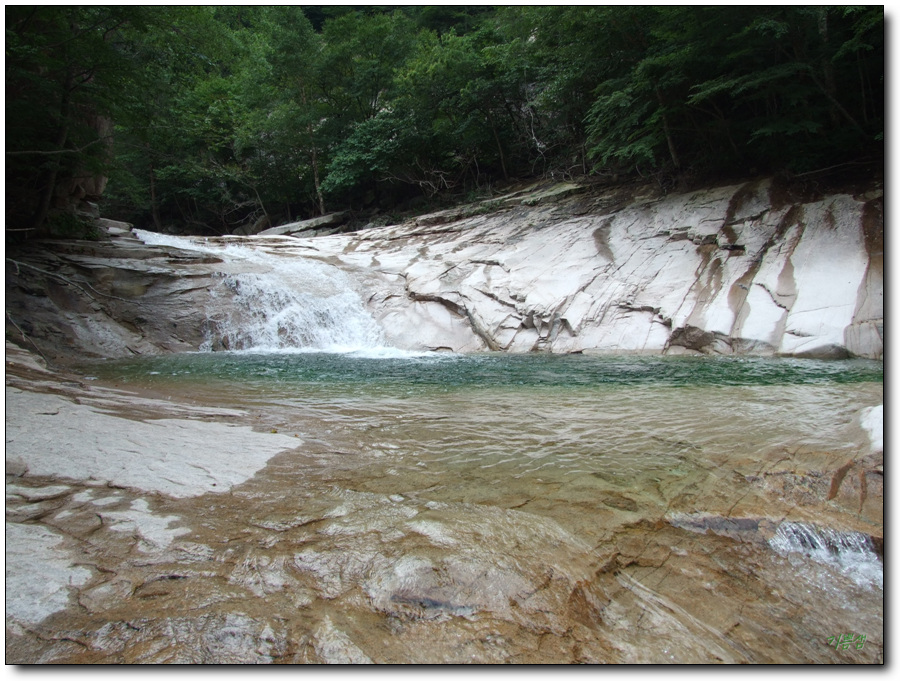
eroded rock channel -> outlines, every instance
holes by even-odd
[[[519,195],[492,227],[484,215],[445,215],[367,233],[300,240],[282,236],[249,241],[264,259],[220,243],[146,246],[125,228],[113,243],[75,244],[12,259],[6,359],[7,663],[870,663],[883,661],[883,424],[879,286],[868,252],[879,247],[864,229],[847,267],[855,273],[829,313],[814,323],[805,283],[821,281],[795,254],[815,232],[810,214],[871,215],[875,199],[844,197],[796,212],[765,204],[755,186],[688,200],[716,217],[661,220],[665,202],[607,213],[570,190]],[[285,261],[308,297],[284,296],[272,314],[254,315],[273,285],[271,260]],[[250,352],[255,345],[322,343],[323,328],[342,352]],[[594,351],[654,350],[658,353],[720,353],[726,357],[590,357]],[[565,221],[529,225],[520,208],[550,220],[560,195],[571,201]],[[761,355],[857,355],[869,360],[763,358],[741,355],[754,347]],[[541,251],[536,234],[554,227],[566,236],[557,252]],[[577,355],[478,353],[494,345],[509,350],[545,349]],[[629,243],[639,212],[660,219]],[[584,280],[558,265],[564,256],[594,273]],[[848,634],[854,639],[847,647],[828,642]],[[482,243],[478,257],[463,241]],[[697,227],[710,222],[715,241]]]

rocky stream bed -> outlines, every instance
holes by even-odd
[[[674,197],[591,195],[564,185],[496,198],[484,212],[476,206],[353,234],[298,238],[282,235],[191,242],[136,232],[107,221],[108,239],[23,249],[7,258],[6,433],[6,663],[881,663],[884,658],[883,380],[880,192],[790,201],[765,182]],[[590,356],[696,355],[698,370],[737,370],[744,355],[815,357],[777,370],[809,372],[803,380],[647,383],[662,365],[621,362],[631,377],[610,385]],[[208,366],[239,364],[261,345],[281,362],[214,374],[161,361],[193,353]],[[558,378],[556,364],[525,356],[510,370],[497,351],[566,354],[589,379]],[[279,354],[330,328],[326,359]],[[346,370],[348,344],[368,344],[375,354]],[[415,380],[384,373],[386,355],[403,371],[420,361]],[[456,364],[469,372],[466,379],[431,379]],[[103,360],[131,357],[134,365]]]

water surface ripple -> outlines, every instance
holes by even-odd
[[[149,661],[223,661],[198,631],[197,612],[240,633],[236,659],[291,662],[869,662],[881,660],[883,596],[878,547],[883,546],[881,472],[860,421],[863,410],[883,402],[883,364],[874,362],[782,359],[411,354],[381,353],[220,352],[89,363],[81,369],[100,384],[174,401],[239,408],[259,431],[296,435],[299,447],[276,456],[263,471],[228,494],[155,502],[155,512],[181,518],[190,531],[152,561],[104,568],[145,586],[158,573],[185,574],[149,600],[128,596],[121,607],[92,605],[94,615],[143,627],[137,639],[165,640],[162,622],[194,632],[166,654],[149,655]],[[836,650],[825,639],[850,631],[868,636],[866,647]],[[102,645],[84,659],[105,660]]]

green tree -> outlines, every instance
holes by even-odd
[[[526,115],[535,159],[545,171],[558,170],[580,174],[587,174],[585,119],[593,100],[592,94],[600,83],[620,74],[623,62],[630,63],[635,58],[621,45],[614,45],[609,33],[612,21],[641,30],[641,21],[628,21],[629,9],[587,6],[522,6],[506,8],[498,16],[499,29],[505,37],[506,45],[517,46],[523,77],[527,84]]]
[[[120,115],[117,136],[119,190],[110,198],[122,205],[130,204],[149,213],[155,230],[172,223],[192,225],[194,230],[224,232],[267,215],[267,199],[257,145],[249,144],[246,133],[256,112],[248,84],[254,82],[253,68],[259,60],[258,27],[260,16],[250,8],[231,8],[185,7],[166,13],[166,20],[148,33],[131,58],[142,68],[143,86],[131,96],[129,108]]]
[[[282,159],[273,165],[295,181],[295,192],[302,192],[313,197],[319,213],[325,214],[325,203],[322,185],[327,154],[329,132],[324,124],[329,119],[330,109],[323,96],[320,82],[322,55],[322,40],[301,10],[295,7],[272,7],[266,13],[264,26],[266,38],[263,54],[265,72],[259,72],[258,93],[263,97],[256,100],[255,133],[265,157]]]
[[[522,149],[525,139],[522,109],[525,89],[522,70],[517,69],[516,50],[505,45],[495,31],[485,28],[462,36],[450,31],[442,35],[422,31],[415,50],[396,72],[392,98],[385,100],[382,110],[369,122],[356,126],[353,133],[337,150],[330,184],[347,189],[350,183],[373,176],[419,187],[428,196],[487,181],[494,177],[509,178],[512,164],[527,163],[527,155]]]
[[[395,11],[382,14],[349,13],[325,23],[323,29],[323,48],[319,82],[322,95],[330,110],[326,123],[331,141],[327,176],[323,184],[326,193],[338,199],[348,200],[352,193],[366,192],[377,187],[379,182],[392,179],[398,156],[410,154],[413,135],[405,123],[411,113],[397,107],[396,74],[403,69],[417,42],[416,26],[403,12]]]
[[[378,200],[389,201],[420,191],[429,196],[480,188],[495,181],[535,175],[651,175],[661,182],[788,169],[796,172],[883,157],[884,103],[884,20],[882,7],[743,6],[295,7],[7,7],[7,228],[42,234],[58,211],[74,211],[79,199],[97,197],[107,176],[112,179],[104,201],[121,216],[158,229],[180,224],[193,231],[221,232]]]
[[[871,87],[880,70],[878,59],[881,25],[872,9],[813,7],[648,7],[629,10],[638,13],[624,32],[611,17],[608,53],[624,55],[616,72],[606,72],[594,90],[595,98],[586,117],[589,152],[599,167],[616,166],[706,174],[724,169],[749,168],[769,172],[784,168],[802,170],[840,162],[878,146],[883,123],[878,112],[884,104]],[[636,49],[625,52],[614,49],[629,43]]]
[[[688,101],[692,106],[713,105],[727,108],[738,136],[744,141],[754,162],[764,168],[790,167],[801,170],[842,161],[862,153],[877,151],[883,137],[883,8],[802,7],[761,7],[746,16],[717,52],[721,59],[715,74],[695,86]]]
[[[7,89],[6,94],[6,204],[7,232],[18,230],[39,234],[46,231],[52,209],[73,210],[72,202],[102,193],[103,177],[110,159],[111,119],[117,111],[119,94],[133,87],[135,73],[121,56],[129,50],[128,26],[133,33],[143,31],[149,12],[139,7],[38,6],[6,6]]]

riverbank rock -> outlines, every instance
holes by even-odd
[[[153,246],[136,243],[133,234],[116,226],[102,242],[46,242],[7,257],[7,335],[17,343],[54,357],[69,354],[112,356],[233,347],[233,340],[217,320],[234,317],[235,277],[276,269],[290,258],[314,259],[343,271],[350,287],[382,328],[384,344],[414,350],[586,353],[749,354],[824,358],[883,357],[883,192],[877,187],[866,193],[794,198],[772,179],[665,196],[646,186],[600,191],[571,185],[539,185],[470,206],[351,234],[320,235],[321,222],[339,219],[333,215],[271,229],[255,237],[231,237]],[[228,254],[234,244],[251,248],[259,256],[251,260]],[[270,315],[263,303],[243,314]]]
[[[49,360],[60,361],[89,357],[117,357],[197,350],[206,338],[206,330],[213,301],[218,301],[216,265],[222,262],[218,258],[174,248],[146,247],[125,223],[106,221],[101,225],[107,238],[99,241],[65,241],[37,242],[6,254],[6,320],[7,338]]]
[[[827,196],[804,202],[785,202],[774,183],[769,180],[663,197],[635,192],[627,202],[603,194],[587,198],[566,185],[558,192],[543,187],[531,199],[517,195],[503,212],[458,218],[433,226],[420,220],[348,236],[315,240],[315,254],[354,271],[381,274],[387,281],[402,279],[402,296],[386,286],[368,298],[391,340],[405,347],[435,347],[433,327],[444,324],[448,338],[458,338],[460,324],[470,331],[469,341],[445,344],[458,351],[472,348],[512,351],[709,353],[881,358],[883,350],[883,199],[881,193]],[[416,338],[418,328],[427,330],[424,338]]]

